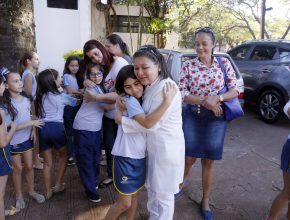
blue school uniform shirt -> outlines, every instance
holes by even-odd
[[[77,81],[76,76],[71,74],[65,73],[63,76],[63,85],[65,86],[69,86],[73,91],[74,89],[74,91],[79,89],[79,87]]]
[[[76,115],[75,120],[74,118],[73,128],[77,130],[94,131],[98,131],[101,129],[102,125],[102,120],[104,112],[103,105],[104,107],[104,103],[100,102],[86,102],[84,101],[81,106]],[[96,94],[101,94],[103,93],[102,89],[98,86],[95,87],[87,90],[93,91],[95,95]]]
[[[288,101],[284,107],[283,110],[286,116],[290,119],[290,116],[288,114],[288,110],[290,107],[290,101]],[[288,139],[290,139],[290,133],[288,136]]]
[[[32,94],[33,100],[35,100],[37,87],[37,83],[34,73],[33,73],[29,70],[27,69],[23,72],[22,77],[22,81],[24,86],[25,86],[25,82],[24,84],[26,78],[30,75],[31,75],[32,79]]]
[[[10,125],[12,121],[11,117],[9,113],[6,105],[0,105],[0,109],[2,109],[4,111],[5,115],[5,120],[6,126],[9,126]]]
[[[42,103],[43,108],[44,112],[43,121],[46,122],[63,122],[63,118],[64,108],[66,105],[75,106],[77,105],[77,99],[68,95],[63,92],[58,94],[55,94],[51,92],[49,92],[43,96]]]
[[[18,124],[26,123],[31,120],[31,115],[30,117],[31,111],[31,103],[29,99],[25,97],[22,96],[21,100],[19,100],[11,99],[11,102],[17,112],[17,115],[14,120],[15,123]],[[31,132],[32,130],[32,126],[25,128],[15,132],[10,142],[11,145],[14,145],[22,143],[30,139]]]
[[[118,130],[116,139],[112,150],[112,154],[116,156],[129,157],[129,158],[138,159],[144,158],[146,155],[146,134],[142,132],[130,133],[124,133],[121,125],[118,125]],[[126,96],[125,99],[126,107],[127,111],[123,115],[127,117],[132,118],[137,115],[140,114],[144,114],[144,111],[141,105],[137,99],[131,96]]]

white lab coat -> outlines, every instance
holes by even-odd
[[[185,155],[185,149],[184,136],[182,128],[182,101],[180,92],[177,92],[173,101],[159,122],[154,127],[154,129],[146,130],[146,137],[148,157],[146,187],[157,193],[172,194],[179,192],[179,184],[183,182]],[[165,82],[169,81],[175,83],[170,79],[163,80],[157,79],[154,83],[146,87],[143,99],[142,107],[147,115],[157,109],[163,101],[163,87],[165,86]],[[122,121],[122,127],[125,133],[128,132],[144,131],[144,128],[139,123],[132,119],[123,116]]]

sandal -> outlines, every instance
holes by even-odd
[[[106,179],[101,183],[99,184],[99,188],[105,188],[111,184],[113,183],[113,182],[112,178],[108,178]]]
[[[200,204],[200,212],[202,216],[204,219],[205,220],[212,220],[213,218],[213,212],[210,210],[204,210],[202,205],[202,201]]]
[[[53,192],[51,189],[45,196],[46,201],[47,200],[51,199],[52,195],[53,197]]]
[[[7,210],[6,208],[4,212],[5,214],[5,216],[10,216],[14,215],[21,210],[17,210],[14,206],[11,206],[11,208]]]
[[[57,185],[53,187],[52,188],[52,192],[55,193],[59,193],[64,191],[65,189],[65,183],[63,183],[59,186],[57,186]]]

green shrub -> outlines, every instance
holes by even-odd
[[[78,49],[74,50],[71,50],[64,54],[63,57],[65,61],[69,56],[74,55],[78,56],[81,60],[82,59],[84,58],[83,51],[82,49]]]

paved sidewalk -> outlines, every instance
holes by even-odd
[[[211,205],[214,212],[214,220],[262,220],[264,216],[267,212],[274,197],[282,187],[282,176],[279,168],[281,148],[289,132],[289,127],[288,122],[283,121],[275,125],[268,125],[258,120],[256,115],[248,111],[245,117],[237,120],[230,124],[226,138],[223,160],[216,162],[215,167],[214,181],[212,193]],[[99,192],[102,200],[99,204],[94,204],[86,199],[79,179],[76,167],[68,167],[65,178],[67,188],[64,193],[55,195],[51,200],[43,204],[38,204],[31,200],[25,193],[26,208],[20,212],[13,216],[7,217],[8,220],[88,220],[99,220],[103,218],[110,205],[112,204],[115,196],[115,191],[113,185],[105,189],[100,189]],[[199,213],[199,203],[201,199],[201,169],[199,161],[192,170],[184,186],[185,194],[176,200],[176,206],[174,220],[200,220],[202,219]],[[147,195],[145,188],[140,192],[137,219],[142,220],[148,219],[148,214],[146,208]],[[10,176],[8,183],[5,199],[5,204],[7,208],[14,204],[14,196],[11,178]],[[35,176],[36,190],[42,192],[44,188],[42,180],[42,175],[41,171],[35,170]],[[104,178],[105,167],[102,167],[102,178]],[[24,191],[27,189],[25,184]],[[125,219],[124,215],[121,219]]]

